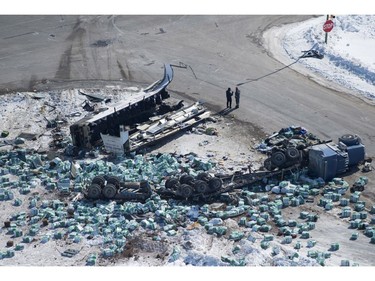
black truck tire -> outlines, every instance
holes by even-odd
[[[190,175],[186,174],[185,174],[181,176],[180,179],[180,183],[183,184],[188,184],[193,181],[194,181],[194,177]]]
[[[194,187],[196,192],[199,193],[205,193],[207,192],[209,188],[207,182],[206,182],[202,180],[197,180],[196,182],[195,180]]]
[[[222,188],[223,182],[220,178],[216,177],[212,177],[214,178],[210,178],[209,183],[208,181],[210,191],[213,192],[220,190]]]
[[[360,143],[360,138],[358,136],[351,134],[345,134],[339,138],[339,142],[341,142],[345,144],[347,146],[356,145]]]
[[[279,167],[283,165],[286,161],[286,157],[284,153],[281,151],[277,151],[272,154],[271,159],[272,163],[277,167]]]
[[[177,189],[176,194],[186,199],[192,196],[194,191],[192,186],[191,186],[187,184],[181,184]]]
[[[170,189],[175,189],[179,184],[179,180],[176,178],[168,178],[165,183],[165,188]]]
[[[92,184],[88,187],[87,192],[87,197],[91,199],[99,199],[101,195],[101,190],[102,192],[101,186],[97,184]]]
[[[92,184],[97,184],[101,187],[104,187],[105,183],[105,178],[102,176],[95,176],[92,181]]]
[[[270,158],[267,158],[264,162],[264,168],[269,171],[271,171],[275,168],[274,167]]]
[[[202,172],[198,174],[196,178],[197,180],[201,180],[208,181],[210,177],[208,173]]]
[[[121,183],[120,179],[118,177],[114,176],[108,176],[107,179],[107,184],[111,184],[115,186],[117,188],[119,188]]]
[[[299,159],[300,155],[299,150],[297,148],[293,147],[290,147],[286,149],[286,156],[291,160],[295,160]]]
[[[109,199],[113,199],[117,193],[118,188],[113,184],[108,184],[103,188],[102,192],[105,198]]]

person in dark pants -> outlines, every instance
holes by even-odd
[[[240,89],[239,91],[238,87],[236,87],[235,92],[235,98],[236,104],[236,108],[239,108],[240,96]]]
[[[231,108],[232,102],[233,91],[231,91],[231,88],[228,88],[226,92],[227,104],[227,108]]]

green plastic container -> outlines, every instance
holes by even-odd
[[[339,250],[339,244],[337,243],[332,243],[330,246],[330,250],[332,251],[336,251]]]
[[[24,249],[24,245],[22,244],[18,244],[15,246],[15,250],[18,251],[23,250]]]
[[[324,258],[328,259],[329,258],[331,257],[331,253],[329,252],[324,252]]]
[[[264,237],[264,241],[273,241],[274,240],[274,236],[270,234],[266,234]]]
[[[340,201],[340,206],[343,206],[344,207],[349,205],[349,199],[345,198],[341,198]]]
[[[358,232],[353,232],[355,233],[352,233],[350,240],[357,240],[359,235]]]
[[[350,210],[343,208],[341,211],[341,218],[347,218],[351,216],[351,210],[349,209]]]
[[[341,266],[350,266],[350,264],[349,260],[341,260]]]
[[[238,241],[240,240],[244,237],[244,233],[243,232],[235,231],[234,231],[230,234],[229,239],[230,240]]]
[[[265,240],[261,241],[261,248],[264,249],[265,249],[269,248],[270,244],[270,242],[268,241],[263,241]]]
[[[316,245],[317,241],[315,240],[308,240],[307,243],[307,247],[310,248],[314,247]]]
[[[318,257],[318,252],[317,251],[309,250],[307,254],[307,256],[314,259]]]
[[[290,244],[291,243],[293,238],[291,237],[293,236],[285,236],[281,242],[283,244]]]
[[[309,213],[310,212],[302,211],[304,212],[300,212],[300,216],[298,216],[302,219],[306,219],[308,217]]]

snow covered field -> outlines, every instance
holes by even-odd
[[[272,54],[279,60],[287,65],[299,61],[290,67],[304,74],[311,75],[320,83],[332,88],[349,91],[371,103],[375,102],[375,57],[374,53],[375,47],[375,15],[338,15],[331,20],[335,23],[332,31],[328,33],[327,44],[325,42],[325,33],[323,30],[323,25],[326,20],[326,16],[322,16],[303,22],[274,28],[265,34],[266,48],[269,47]],[[305,51],[313,49],[324,55],[324,59],[310,58],[299,58]]]

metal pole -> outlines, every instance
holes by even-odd
[[[325,42],[327,45],[328,36],[328,32],[325,32]],[[328,22],[329,16],[328,14],[326,19]]]

